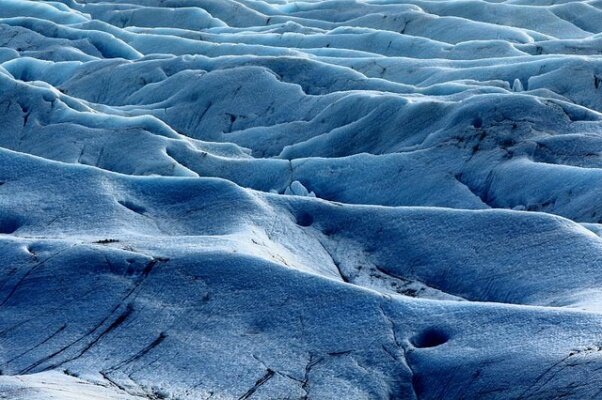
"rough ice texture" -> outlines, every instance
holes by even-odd
[[[602,93],[602,2],[561,0],[380,0],[368,1],[186,0],[54,1],[0,0],[0,397],[11,399],[536,399],[602,398]]]

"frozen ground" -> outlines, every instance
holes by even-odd
[[[602,74],[602,0],[384,0],[364,1],[190,0],[50,1],[0,0],[0,399],[414,399],[602,399]]]

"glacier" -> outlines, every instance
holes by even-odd
[[[0,0],[0,399],[253,399],[602,399],[602,1],[598,0]]]

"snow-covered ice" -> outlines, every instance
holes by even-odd
[[[602,1],[596,0],[64,0],[50,1],[0,0],[0,371],[0,399],[417,399],[602,399]]]

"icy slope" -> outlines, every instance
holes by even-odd
[[[0,399],[503,399],[602,398],[602,123],[602,1],[456,1],[322,1],[190,0],[52,1],[0,0]]]

